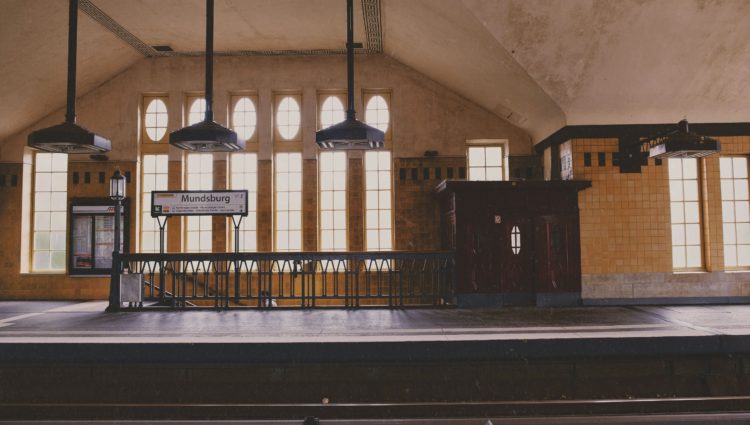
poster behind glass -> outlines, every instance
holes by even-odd
[[[114,205],[108,205],[108,200],[102,200],[86,198],[73,200],[71,211],[72,218],[71,222],[73,230],[71,242],[70,274],[75,275],[107,274],[111,271],[112,263],[112,255],[114,248]],[[123,208],[124,212],[121,216],[120,237],[120,252],[127,252],[127,208]]]

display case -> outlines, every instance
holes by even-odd
[[[69,255],[69,275],[110,275],[112,264],[112,255],[114,248],[114,226],[116,202],[107,198],[76,198],[71,201],[70,216],[70,227],[71,231]],[[120,252],[129,252],[129,210],[127,200],[121,206],[120,245]]]

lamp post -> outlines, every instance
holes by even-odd
[[[121,210],[122,201],[125,199],[126,189],[126,177],[122,175],[118,168],[110,179],[110,198],[116,202],[114,218],[114,246],[112,256],[112,265],[110,289],[109,304],[106,311],[111,312],[115,312],[120,310],[120,286],[119,282],[120,272],[120,263],[119,259],[120,249],[120,232]]]

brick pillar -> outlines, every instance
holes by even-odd
[[[348,159],[347,205],[348,223],[348,251],[365,251],[364,235],[365,233],[364,226],[364,196],[365,190],[364,185],[363,156]]]
[[[303,251],[318,251],[318,208],[317,204],[318,196],[318,185],[317,187],[318,176],[317,159],[303,159],[302,196],[302,231],[303,243],[302,247]]]
[[[177,253],[182,252],[182,247],[181,243],[182,239],[182,225],[183,219],[179,217],[168,218],[165,252]],[[168,190],[173,191],[182,190],[182,184],[183,162],[170,160],[169,162],[168,177]]]
[[[231,228],[231,224],[227,224],[231,219],[224,216],[214,216],[212,219],[212,252],[220,253],[233,251],[233,248],[228,250],[227,227]],[[228,159],[227,154],[214,154],[214,159],[213,186],[214,190],[227,190],[227,181]]]

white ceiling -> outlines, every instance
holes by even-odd
[[[675,122],[685,116],[692,122],[750,122],[750,6],[748,0],[381,0],[383,52],[411,67],[522,128],[538,141],[565,125]],[[67,0],[0,0],[0,117],[0,141],[21,130],[64,105],[67,26]],[[216,24],[215,47],[218,51],[261,51],[342,49],[344,44],[345,0],[216,0]],[[169,44],[178,52],[201,52],[204,45],[204,0],[90,0],[94,5],[147,45]],[[145,57],[84,13],[79,13],[78,95],[86,93]],[[355,0],[356,41],[366,41],[360,0]]]

